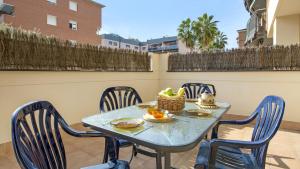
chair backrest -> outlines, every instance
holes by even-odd
[[[38,101],[29,103],[18,108],[14,113],[12,119],[12,142],[14,150],[17,160],[21,167],[23,169],[39,168],[40,169],[66,169],[66,161],[65,152],[59,129],[60,126],[64,129],[65,122],[60,115],[53,106],[49,102],[45,101]]]
[[[185,88],[185,92],[186,98],[191,99],[195,99],[199,97],[199,94],[201,94],[205,92],[207,92],[213,94],[215,97],[216,95],[216,91],[214,85],[210,84],[196,83],[186,83],[181,86],[184,88]]]
[[[264,165],[265,167],[265,161],[269,142],[276,133],[279,128],[280,124],[282,120],[285,108],[285,104],[284,100],[280,97],[274,96],[268,96],[264,98],[264,99],[257,108],[254,113],[256,113],[256,124],[253,131],[252,137],[252,141],[264,141],[265,143],[262,147],[255,149],[252,150],[252,154],[253,154],[257,161],[259,166],[263,168]]]
[[[118,87],[111,87],[106,89],[103,93],[100,100],[100,110],[101,112],[105,112],[114,110],[137,104],[142,103],[142,100],[138,93],[134,88],[125,86],[120,86]]]

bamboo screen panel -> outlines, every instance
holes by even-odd
[[[9,28],[11,29],[4,29],[0,30],[0,70],[33,71],[104,71],[112,72],[110,71],[125,72],[146,72],[151,71],[151,57],[146,53],[137,52],[126,50],[121,50],[105,48],[86,44],[77,44],[75,45],[68,41],[63,41],[50,37],[41,36],[40,34],[26,32],[19,29]]]
[[[173,54],[169,56],[168,65],[168,72],[223,72],[230,71],[228,72],[237,71],[300,71],[300,45],[285,46],[287,47],[282,46],[266,47],[255,48],[235,49],[224,51],[211,51],[199,53],[184,54]]]

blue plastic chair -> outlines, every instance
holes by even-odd
[[[101,112],[105,112],[114,110],[142,103],[142,100],[138,93],[134,88],[126,86],[120,86],[116,87],[111,87],[106,89],[103,93],[100,100],[100,110]]]
[[[248,118],[244,120],[225,120],[221,121],[214,127],[211,141],[204,141],[201,143],[199,152],[197,156],[195,167],[197,169],[239,169],[265,169],[265,163],[268,146],[270,141],[276,133],[279,127],[283,117],[285,107],[285,103],[283,99],[279,97],[275,96],[267,96],[259,105],[252,115]],[[247,141],[225,140],[217,138],[218,129],[219,125],[223,124],[238,125],[244,125],[249,123],[254,120],[256,120],[256,124],[254,128],[251,141]],[[243,153],[240,149],[249,149],[252,151],[249,153]]]
[[[71,136],[78,137],[107,137],[101,133],[94,131],[77,131],[71,128],[60,115],[50,102],[44,101],[38,101],[26,104],[20,107],[13,113],[12,122],[12,142],[16,158],[19,164],[22,169],[66,169],[67,165],[65,151],[60,132],[60,128]],[[105,164],[102,164],[84,168],[87,169],[91,168],[96,169],[129,169],[128,162],[116,160],[114,150],[109,152],[112,160]],[[114,145],[114,141],[111,139],[108,143]]]
[[[111,111],[122,108],[137,104],[142,103],[142,100],[138,93],[134,88],[126,86],[119,86],[117,87],[111,87],[106,89],[101,96],[100,103],[100,111],[103,112]],[[133,146],[133,154],[136,155],[136,148],[132,143],[122,139],[117,139],[117,146],[116,148],[117,152],[116,157],[118,160],[119,154],[119,148],[125,148],[123,147]],[[103,160],[104,163],[108,161],[109,151],[112,147],[109,146],[107,141],[105,141],[105,148]]]
[[[185,88],[185,94],[187,99],[196,99],[198,98],[200,94],[207,92],[213,94],[215,97],[216,95],[216,91],[214,85],[210,84],[198,83],[186,83],[181,86],[184,88]]]
[[[119,86],[117,87],[111,87],[106,89],[103,93],[100,100],[100,108],[101,112],[105,112],[114,110],[137,104],[142,103],[142,100],[138,93],[134,88],[126,86]],[[138,147],[139,146],[132,143],[122,139],[117,139],[116,150],[116,157],[118,160],[119,154],[119,148],[127,147],[129,146],[133,146],[133,152],[130,161],[131,162],[133,155],[137,156],[137,153],[139,153],[147,156],[156,158],[157,162],[157,165],[161,165],[159,163],[161,157],[156,154],[158,153],[151,152]],[[103,159],[103,163],[108,161],[109,151],[112,147],[111,147],[107,144],[105,144],[105,150]]]

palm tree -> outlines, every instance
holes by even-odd
[[[190,18],[186,18],[188,19],[182,21],[182,22],[179,26],[178,31],[178,35],[179,39],[183,41],[185,44],[187,48],[192,49],[194,48],[195,44],[195,39],[192,29],[192,22]]]
[[[193,22],[192,29],[195,33],[200,48],[205,49],[209,49],[213,43],[218,31],[217,24],[218,21],[214,21],[212,15],[210,15],[210,16],[206,13],[201,16],[197,20]]]
[[[227,40],[228,40],[227,36],[224,34],[223,33],[223,32],[218,31],[214,41],[213,47],[219,49],[224,49],[227,44]]]

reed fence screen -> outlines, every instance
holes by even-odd
[[[292,45],[286,47],[280,46],[255,48],[235,49],[224,51],[208,51],[199,53],[183,54],[173,54],[169,56],[168,65],[168,72],[223,72],[230,71],[228,72],[237,71],[300,71],[300,45]]]
[[[85,44],[74,44],[68,41],[62,41],[54,38],[42,36],[40,34],[27,32],[19,29],[11,28],[2,28],[0,31],[0,70],[7,71],[13,70],[18,71],[101,71],[108,72],[112,71],[125,72],[144,72],[151,71],[151,59],[148,53],[135,52],[127,50],[119,50],[106,48]]]

